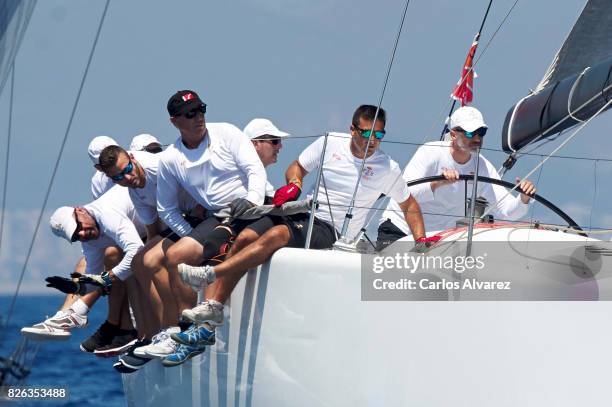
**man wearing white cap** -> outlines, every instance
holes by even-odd
[[[133,257],[143,245],[141,237],[144,233],[144,229],[138,219],[127,189],[119,186],[114,186],[98,199],[82,207],[73,207],[65,206],[55,210],[50,219],[50,226],[54,234],[71,242],[80,241],[86,261],[85,276],[101,284],[106,292],[110,292],[109,301],[109,318],[94,335],[81,344],[81,350],[103,355],[111,355],[119,352],[135,340],[135,333],[132,329],[127,307],[120,307],[124,297],[123,283],[131,274],[130,265]],[[120,262],[112,267],[105,261],[105,252],[110,247],[118,247],[124,254]],[[110,308],[125,310],[124,314],[120,316]],[[59,277],[47,278],[47,282],[58,281]],[[58,284],[49,286],[59,288]]]
[[[101,151],[108,146],[113,145],[119,145],[116,141],[110,137],[106,136],[98,136],[91,141],[88,147],[88,155],[94,166],[98,165],[98,162]],[[94,199],[97,199],[114,185],[112,181],[103,173],[96,168],[96,173],[92,176],[91,185],[91,192]]]
[[[450,140],[429,142],[418,148],[403,172],[403,178],[406,182],[429,176],[444,175],[445,180],[416,185],[410,188],[412,194],[420,204],[427,232],[444,230],[456,226],[456,220],[465,216],[465,183],[457,182],[460,174],[473,174],[476,168],[476,153],[482,146],[487,127],[480,112],[472,107],[465,106],[458,109],[452,114],[450,121]],[[523,193],[516,197],[509,196],[502,200],[507,191],[504,187],[482,183],[478,185],[478,195],[485,197],[490,205],[496,205],[496,210],[492,212],[503,219],[515,220],[525,215],[528,211],[529,195],[535,194],[535,187],[529,180],[519,181],[519,188]],[[391,201],[380,219],[378,242],[381,247],[409,234],[408,226],[402,217],[400,209],[395,202]],[[478,154],[480,162],[478,175],[501,179],[494,166],[482,155]]]
[[[144,133],[136,136],[132,139],[129,149],[131,151],[146,151],[154,154],[159,153],[163,151],[162,146],[158,139],[150,134]]]

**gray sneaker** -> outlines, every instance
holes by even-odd
[[[182,281],[194,288],[195,290],[199,290],[205,288],[215,280],[215,274],[212,267],[207,265],[205,266],[191,266],[184,263],[178,264],[178,271]]]
[[[224,317],[223,312],[223,304],[216,301],[205,301],[191,309],[184,310],[182,313],[183,318],[195,323],[198,324],[208,323],[212,326],[222,325]]]

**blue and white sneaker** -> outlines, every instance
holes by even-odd
[[[201,347],[213,345],[215,344],[215,333],[214,328],[212,331],[203,326],[192,325],[190,328],[183,332],[176,333],[172,333],[171,336],[172,339],[177,342],[184,345],[195,346]]]
[[[181,364],[193,357],[204,352],[206,348],[203,346],[192,346],[180,344],[177,348],[175,353],[169,355],[165,357],[162,361],[163,366],[168,367],[176,366]]]

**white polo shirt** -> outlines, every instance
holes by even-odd
[[[104,252],[107,247],[116,245],[123,251],[124,255],[120,263],[111,270],[120,280],[124,280],[131,275],[130,265],[133,257],[143,245],[141,237],[144,233],[144,228],[138,219],[127,189],[119,186],[114,186],[99,198],[83,207],[94,217],[98,225],[100,233],[98,239],[82,242],[82,250],[86,260],[86,274],[98,274],[104,271]]]
[[[261,205],[264,200],[267,177],[265,170],[255,149],[248,137],[238,128],[228,123],[206,123],[207,135],[197,148],[189,149],[184,145],[180,137],[161,154],[158,172],[157,207],[161,219],[181,237],[191,233],[192,227],[181,217],[177,196],[180,187],[184,188],[195,200],[207,210],[215,211],[227,207],[235,198],[244,198],[257,205]]]
[[[423,215],[426,232],[445,230],[456,226],[456,221],[465,216],[465,182],[459,181],[454,183],[442,186],[433,191],[429,183],[420,184],[410,188],[412,194],[419,204]],[[450,149],[450,141],[435,141],[426,143],[417,150],[403,172],[403,178],[405,182],[429,176],[441,175],[444,169],[455,169],[461,174],[473,174],[476,166],[475,153],[466,164],[459,164],[453,159]],[[499,202],[498,206],[492,213],[497,217],[509,220],[516,220],[523,216],[527,213],[529,205],[522,202],[519,195],[515,196],[510,195],[501,201],[507,190],[503,187],[479,182],[477,196],[484,196],[492,207]],[[398,205],[391,201],[380,219],[381,223],[388,219],[407,235],[411,233]],[[494,167],[484,156],[480,155],[479,175],[500,179],[498,172]],[[467,197],[471,196],[472,185],[468,184]]]
[[[333,225],[338,232],[342,227],[346,213],[352,197],[363,158],[355,157],[350,150],[351,135],[342,133],[330,133],[328,140],[323,167],[323,176],[319,188],[319,207],[314,216]],[[399,202],[404,202],[410,197],[410,193],[405,183],[401,182],[401,171],[398,164],[381,150],[377,150],[373,155],[367,158],[356,199],[352,218],[346,236],[350,239],[354,239],[364,225],[368,212],[380,195],[384,194]],[[323,149],[324,137],[320,137],[300,154],[298,161],[303,168],[310,173],[317,171]],[[312,197],[314,186],[308,193],[308,198]],[[331,205],[331,215],[329,209]]]

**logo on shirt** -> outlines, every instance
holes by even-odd
[[[342,160],[342,156],[336,153],[333,153],[332,156],[333,159],[338,160]]]
[[[364,178],[368,178],[374,176],[374,171],[372,167],[370,166],[365,166],[363,170],[363,176]]]

